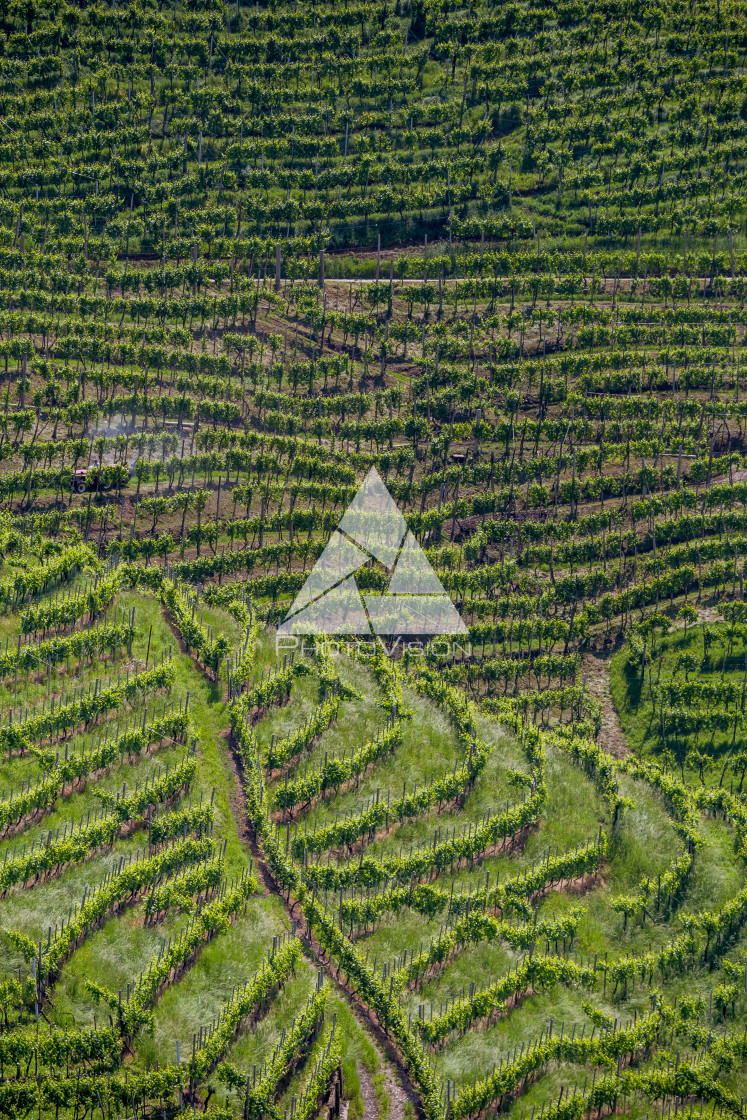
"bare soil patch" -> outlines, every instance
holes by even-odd
[[[585,675],[587,687],[591,695],[600,702],[602,713],[602,726],[599,739],[603,748],[614,757],[623,758],[630,753],[619,718],[612,699],[610,688],[609,655],[602,652],[591,651],[584,654],[582,658],[582,669]]]

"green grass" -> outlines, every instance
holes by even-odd
[[[191,657],[179,651],[176,638],[156,599],[148,595],[121,593],[116,602],[129,611],[134,605],[136,632],[130,664],[143,663],[150,639],[149,664],[171,652],[177,676],[168,701],[188,703],[192,735],[197,739],[198,771],[190,793],[193,799],[214,797],[216,842],[227,841],[226,874],[232,877],[252,865],[252,853],[239,834],[235,814],[242,811],[237,781],[228,750],[229,713],[221,689],[201,672]],[[291,928],[280,897],[259,895],[249,899],[246,916],[239,916],[226,933],[202,947],[193,966],[165,991],[155,1007],[155,1031],[140,1033],[135,1044],[135,1063],[146,1066],[174,1062],[177,1038],[186,1056],[194,1032],[211,1021],[234,987],[255,972],[275,936]],[[142,906],[133,906],[92,933],[64,965],[51,996],[50,1019],[61,1026],[106,1022],[109,1012],[94,1001],[85,988],[85,980],[93,978],[115,992],[126,988],[159,952],[160,947],[186,924],[189,915],[172,910],[155,925],[144,925]],[[0,903],[0,923],[39,939],[80,901],[84,888],[95,886],[121,855],[147,843],[145,832],[137,832],[34,890],[15,890]],[[15,838],[0,844],[0,850],[30,843],[34,837],[63,826],[99,804],[98,791],[117,791],[125,780],[129,789],[165,764],[182,758],[183,748],[166,748],[132,763],[117,766],[59,802],[54,811]],[[381,1120],[388,1114],[381,1057],[343,999],[332,989],[328,1014],[336,1013],[341,1030],[345,1092],[353,1117],[363,1118],[359,1070],[365,1066],[377,1089]],[[228,1058],[247,1069],[275,1044],[279,1031],[305,999],[317,972],[311,961],[303,959],[297,975],[257,1029],[240,1035]],[[273,709],[272,717],[292,728],[308,703],[312,707],[319,689],[317,681],[299,681],[290,707]],[[29,756],[4,766],[4,780],[9,786],[34,773],[35,760]],[[275,667],[274,644],[268,635],[258,644],[256,669]],[[19,954],[4,947],[2,972],[9,975],[23,963]],[[357,707],[344,731],[369,733],[358,721],[367,705],[352,701]],[[93,733],[114,734],[122,713],[112,713]],[[222,629],[225,612],[210,610],[201,620]],[[76,749],[90,736],[79,732],[72,741]],[[164,698],[147,698],[150,710]],[[139,716],[145,705],[133,709]]]
[[[583,906],[574,949],[584,956],[642,954],[677,937],[684,915],[722,906],[744,886],[744,873],[733,859],[733,833],[720,819],[701,819],[702,840],[679,909],[668,922],[630,921],[627,930],[609,904],[617,895],[635,892],[642,877],[660,874],[683,847],[660,795],[645,783],[620,774],[620,792],[631,801],[616,835],[599,789],[565,753],[548,744],[545,765],[547,797],[536,826],[528,830],[523,846],[492,855],[437,882],[459,893],[483,882],[486,872],[495,883],[520,872],[544,856],[596,840],[601,826],[610,837],[610,854],[595,883],[585,893],[568,886],[546,892],[537,904],[538,919],[560,917]],[[273,938],[291,927],[280,897],[257,894],[224,934],[202,947],[192,967],[167,988],[154,1007],[155,1030],[138,1034],[133,1061],[139,1067],[174,1062],[178,1039],[183,1056],[190,1054],[192,1035],[213,1020],[234,987],[249,978],[259,966]],[[249,867],[253,855],[236,827],[242,803],[228,747],[229,712],[221,690],[179,646],[156,598],[128,592],[117,599],[124,608],[135,607],[136,632],[131,661],[143,663],[150,639],[150,662],[171,650],[177,676],[168,701],[189,702],[190,721],[198,746],[198,770],[191,797],[215,797],[215,840],[227,841],[227,874],[232,876]],[[462,1089],[521,1044],[536,1038],[551,1018],[567,1032],[590,1024],[584,1003],[622,1021],[650,1007],[647,987],[589,992],[560,984],[528,995],[510,1013],[450,1040],[434,1056],[436,1073]],[[66,962],[52,993],[51,1018],[59,1025],[104,1023],[109,1013],[86,992],[85,980],[92,978],[116,992],[127,986],[189,918],[173,910],[155,925],[144,926],[142,906],[134,906],[97,929]],[[431,775],[451,768],[462,752],[449,716],[406,686],[403,700],[414,716],[404,724],[404,746],[362,775],[359,787],[321,800],[308,815],[320,824],[359,806],[378,789],[395,797]],[[371,855],[391,854],[431,838],[435,826],[463,827],[522,799],[528,765],[517,739],[489,716],[478,716],[478,734],[492,748],[488,762],[462,808],[450,807],[403,823],[367,847]],[[144,833],[138,833],[35,890],[14,891],[0,903],[1,924],[41,938],[123,853],[142,845]],[[328,1016],[337,1015],[346,1095],[352,1120],[364,1120],[363,1077],[373,1083],[378,1120],[388,1117],[386,1061],[337,988],[330,984]],[[415,1017],[421,1004],[438,1014],[440,1003],[513,969],[524,954],[499,941],[470,946],[414,992],[404,993],[401,1007]],[[366,667],[338,657],[335,668],[366,698],[341,701],[339,719],[315,742],[296,769],[367,741],[383,724],[380,687]],[[300,1010],[316,981],[317,965],[306,956],[265,1017],[250,1029],[243,1028],[226,1056],[248,1074],[270,1054],[281,1031]],[[160,764],[181,757],[181,749],[169,748],[115,768],[59,802],[55,811],[16,838],[17,844],[68,822],[97,803],[97,792],[140,782]],[[357,946],[380,964],[408,951],[426,947],[442,926],[443,913],[431,921],[407,909],[383,919]],[[255,727],[260,745],[299,726],[319,702],[319,683],[315,675],[295,681],[289,704],[269,708]],[[618,654],[613,666],[613,694],[618,701],[623,686],[629,704],[622,723],[645,751],[651,750],[642,702],[634,707],[635,685]],[[542,1104],[591,1072],[579,1067],[555,1065],[522,1097],[522,1108]],[[666,1000],[698,992],[706,1001],[725,973],[697,967],[664,983]],[[699,636],[676,633],[665,639],[662,676]],[[256,672],[278,667],[273,635],[268,631],[257,645]],[[288,1108],[311,1070],[308,1063],[289,1081],[280,1105]],[[730,960],[744,960],[747,933],[739,933],[728,950]],[[5,952],[2,969],[7,975],[22,964],[17,953]],[[229,1104],[236,1099],[219,1087],[212,1102]],[[26,759],[13,772],[14,779],[34,772]],[[121,716],[116,712],[104,722],[108,734]],[[747,1016],[741,1000],[737,1010],[738,1024]]]
[[[649,650],[645,672],[639,666],[629,664],[627,644],[614,654],[610,664],[610,686],[613,700],[630,749],[639,756],[661,758],[666,750],[689,780],[709,785],[721,783],[738,785],[742,774],[742,764],[738,758],[731,763],[733,743],[739,748],[742,732],[739,728],[735,737],[732,724],[725,730],[711,730],[702,724],[698,730],[680,733],[666,727],[662,738],[658,704],[655,713],[650,685],[693,682],[718,684],[723,680],[733,683],[740,693],[745,681],[745,651],[740,637],[731,638],[727,625],[708,623],[677,629],[657,639],[653,653]],[[706,714],[713,704],[693,704],[692,711]],[[702,773],[697,761],[698,753],[707,758]],[[706,652],[704,633],[711,643]]]

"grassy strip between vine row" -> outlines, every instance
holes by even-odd
[[[28,606],[20,613],[21,631],[24,634],[44,632],[55,627],[71,625],[88,614],[89,618],[93,618],[109,604],[121,586],[121,574],[115,570],[99,579],[96,577],[93,584],[72,595],[46,602]]]
[[[668,916],[683,893],[693,866],[695,851],[704,844],[697,830],[699,820],[695,797],[692,792],[652,764],[639,764],[632,760],[613,761],[596,742],[575,734],[569,735],[566,729],[560,728],[549,735],[548,741],[583,765],[587,773],[594,778],[608,803],[614,807],[615,819],[619,824],[620,815],[630,802],[620,796],[615,772],[618,770],[647,781],[661,792],[675,830],[687,845],[685,853],[673,857],[664,873],[654,882],[648,877],[643,877],[636,895],[621,895],[611,900],[611,907],[624,915],[624,927],[627,928],[628,916],[639,913],[655,922],[657,916],[649,911],[654,905],[652,898],[656,894],[656,915],[663,906]]]
[[[300,943],[292,938],[264,960],[261,967],[239,992],[223,1005],[218,1016],[216,1029],[208,1035],[199,1049],[193,1039],[192,1059],[188,1066],[190,1081],[195,1083],[205,1078],[212,1070],[233,1039],[242,1021],[252,1013],[257,1019],[290,976],[295,974],[295,969],[300,959]],[[230,1083],[230,1078],[224,1074],[221,1079]]]
[[[121,1005],[117,1002],[120,1024],[123,1034],[132,1035],[138,1027],[152,1020],[146,1008],[158,998],[162,988],[178,976],[194,958],[202,944],[226,930],[242,905],[257,888],[257,880],[253,874],[244,870],[240,879],[231,885],[224,883],[218,898],[204,907],[199,913],[192,917],[181,933],[178,941],[161,948],[158,958],[151,960],[146,970],[132,988],[128,1000]]]
[[[64,549],[47,563],[36,565],[0,581],[0,604],[15,609],[19,601],[31,596],[40,594],[63,579],[69,579],[79,569],[97,570],[98,564],[90,548],[83,544],[76,544]]]
[[[35,886],[44,873],[49,877],[59,874],[66,865],[79,862],[103,846],[112,844],[126,827],[148,827],[150,845],[158,845],[180,834],[210,828],[214,818],[213,804],[189,805],[178,811],[153,816],[152,806],[173,802],[181,791],[190,785],[196,772],[196,761],[189,758],[129,797],[121,797],[110,806],[105,819],[84,824],[82,817],[76,834],[72,822],[70,835],[54,841],[50,830],[45,847],[32,848],[27,855],[25,845],[21,855],[12,855],[0,869],[0,892],[18,884]]]
[[[302,1011],[293,1021],[269,1058],[258,1071],[254,1068],[251,1078],[229,1063],[223,1063],[218,1072],[221,1080],[237,1089],[244,1090],[248,1115],[260,1120],[263,1111],[276,1093],[281,1082],[287,1079],[294,1066],[317,1036],[324,1017],[327,998],[326,990],[322,988],[311,995]]]
[[[499,1110],[505,1101],[526,1087],[534,1075],[551,1061],[609,1065],[611,1060],[617,1060],[617,1075],[607,1075],[586,1097],[582,1094],[573,1097],[573,1105],[557,1115],[565,1120],[578,1120],[584,1108],[592,1105],[598,1108],[615,1104],[622,1091],[639,1091],[656,1099],[671,1094],[684,1097],[693,1094],[715,1102],[736,1117],[743,1117],[742,1101],[722,1085],[719,1076],[721,1069],[732,1067],[747,1056],[747,1039],[720,1040],[714,1043],[711,1055],[702,1063],[678,1063],[674,1069],[649,1071],[627,1070],[623,1076],[620,1072],[621,1060],[628,1054],[631,1061],[644,1055],[655,1041],[663,1025],[673,1023],[676,1014],[669,1008],[657,1008],[634,1025],[593,1038],[552,1038],[552,1021],[545,1040],[540,1039],[514,1060],[463,1091],[454,1099],[447,1098],[446,1114],[449,1120],[468,1120],[497,1101]]]
[[[139,672],[100,689],[98,680],[93,692],[59,705],[56,709],[52,706],[49,711],[40,713],[13,724],[12,711],[9,722],[0,727],[0,753],[17,751],[22,754],[30,750],[32,744],[55,734],[66,733],[81,723],[87,726],[99,716],[133,701],[138,697],[158,690],[171,688],[176,676],[174,666],[168,660],[163,665]]]
[[[211,853],[213,845],[211,838],[181,840],[154,856],[143,858],[138,852],[133,862],[131,853],[129,863],[122,857],[119,868],[90,893],[86,892],[80,906],[75,906],[67,923],[63,919],[58,932],[52,938],[50,929],[46,949],[41,940],[37,945],[26,936],[11,930],[4,930],[6,934],[28,961],[34,961],[38,983],[46,987],[55,979],[64,960],[82,941],[112,911],[137,900],[142,892],[163,876],[186,864],[203,860]]]
[[[408,908],[431,918],[447,907],[449,915],[467,913],[472,909],[489,910],[513,910],[528,919],[532,918],[532,907],[524,901],[556,882],[596,873],[606,854],[606,840],[603,835],[599,840],[562,854],[546,858],[528,870],[492,887],[488,884],[467,895],[454,895],[453,886],[450,892],[433,884],[412,880],[409,886],[395,887],[395,880],[384,881],[382,894],[373,897],[344,899],[341,904],[341,912],[346,922],[352,921],[364,924],[374,922],[384,914]]]
[[[152,745],[161,746],[183,741],[188,725],[187,711],[183,710],[145,723],[147,712],[143,713],[143,727],[126,730],[121,736],[98,743],[87,752],[75,753],[60,761],[59,756],[49,751],[35,751],[41,764],[46,765],[47,771],[37,784],[0,802],[0,829],[19,824],[29,813],[50,812],[64,792],[65,785],[103,770],[125,755],[141,754]]]
[[[360,776],[373,763],[383,758],[401,746],[403,737],[401,725],[396,724],[380,731],[374,739],[351,751],[350,758],[326,758],[318,770],[313,770],[310,776],[299,777],[274,791],[272,795],[272,806],[282,809],[292,809],[300,804],[307,806],[319,795],[330,789],[336,789],[351,779]]]
[[[273,737],[267,753],[267,766],[271,769],[278,769],[303,752],[309,750],[315,740],[338,719],[340,698],[334,694],[329,698],[324,700],[316,707],[303,725],[286,736],[277,740]]]

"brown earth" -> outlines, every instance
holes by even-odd
[[[582,668],[590,694],[600,702],[602,711],[602,726],[599,739],[601,746],[614,757],[623,758],[628,754],[629,750],[619,718],[612,699],[610,688],[609,655],[602,651],[589,651],[582,655]]]

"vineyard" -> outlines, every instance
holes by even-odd
[[[598,1120],[747,1119],[747,7],[743,0],[588,1],[394,0],[43,2],[4,4],[0,13],[0,183],[0,1120],[489,1120]]]

